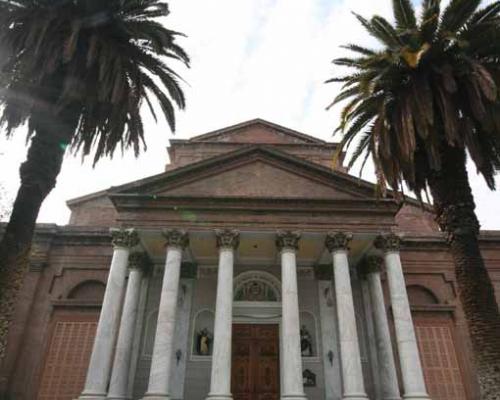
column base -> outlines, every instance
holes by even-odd
[[[354,393],[352,394],[347,394],[342,396],[342,400],[369,400],[368,396],[364,393]]]
[[[281,395],[280,399],[283,400],[307,400],[307,399],[306,395],[302,393],[303,394],[291,394],[285,395],[287,394]]]
[[[215,394],[209,393],[207,396],[206,400],[231,400],[233,399],[232,394]]]
[[[166,394],[154,393],[147,393],[143,396],[142,400],[171,400],[171,399],[170,395]]]
[[[406,400],[430,400],[430,398],[428,394],[424,392],[424,393],[405,394],[403,395],[403,399]]]
[[[82,393],[76,400],[106,400],[107,394],[105,393]]]

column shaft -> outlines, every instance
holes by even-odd
[[[379,363],[382,395],[383,400],[400,400],[400,396],[397,376],[390,334],[380,276],[380,272],[369,272],[367,276],[370,296],[373,313],[373,319],[375,330],[375,335],[377,343],[377,351]]]
[[[217,285],[216,306],[212,360],[211,381],[210,392],[207,398],[214,399],[231,399],[231,373],[232,319],[233,285],[233,265],[234,259],[233,248],[220,248]]]
[[[182,253],[182,247],[175,245],[167,247],[167,253],[159,307],[157,325],[156,329],[148,388],[144,398],[150,400],[166,400],[170,399],[170,374],[172,359],[173,340],[175,331],[176,309],[178,294]]]
[[[207,398],[211,400],[223,400],[232,398],[231,391],[232,323],[233,287],[234,251],[239,246],[239,232],[234,230],[227,229],[215,231],[217,243],[219,250],[219,259],[216,302],[214,334],[210,391]]]
[[[143,273],[141,267],[135,267],[130,270],[125,298],[124,303],[115,353],[108,395],[108,399],[112,400],[124,399],[128,399],[128,382],[134,337],[142,277]]]
[[[281,254],[282,272],[282,331],[283,347],[284,383],[282,398],[305,398],[302,380],[302,362],[300,348],[300,329],[296,264],[295,252],[288,249],[284,249]]]
[[[342,374],[343,384],[343,399],[358,399],[366,400],[367,396],[365,391],[361,361],[355,314],[348,262],[347,251],[343,249],[338,249],[333,252],[334,279],[335,285],[339,332]]]
[[[428,399],[421,363],[407,294],[405,282],[400,259],[399,252],[393,251],[387,251],[385,255],[385,261],[390,292],[391,302],[394,319],[400,364],[403,381],[405,399]]]
[[[130,248],[138,244],[138,240],[137,233],[133,230],[112,230],[114,249],[113,256],[108,277],[106,288],[91,356],[88,369],[85,385],[82,393],[80,399],[90,400],[106,398],[108,381],[111,368],[115,341],[118,329],[122,296],[125,288],[125,281]]]

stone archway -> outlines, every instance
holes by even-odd
[[[276,277],[269,273],[264,271],[248,271],[240,274],[234,279],[234,301],[242,301],[277,302],[281,302],[281,283]]]

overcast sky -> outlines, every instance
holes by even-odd
[[[352,10],[368,17],[375,13],[391,18],[390,0],[214,0],[210,1],[190,0],[170,0],[171,15],[164,20],[168,27],[188,34],[180,41],[192,58],[191,70],[176,69],[186,78],[187,110],[178,115],[176,138],[186,138],[250,119],[259,117],[332,142],[331,134],[338,121],[338,109],[326,113],[325,107],[337,92],[337,87],[322,83],[335,72],[330,61],[344,52],[338,46],[347,42],[369,45],[373,43],[351,14]],[[56,187],[45,201],[39,216],[39,222],[67,223],[69,215],[66,200],[161,172],[168,160],[166,149],[172,135],[163,119],[156,126],[148,115],[146,119],[148,150],[135,160],[131,152],[122,155],[118,152],[112,160],[103,160],[93,170],[90,160],[83,162],[80,157],[67,156]],[[13,199],[19,184],[18,168],[26,154],[24,131],[19,131],[14,139],[7,142],[3,135],[0,139],[0,181]],[[470,178],[478,208],[478,213],[483,229],[500,229],[500,192],[490,192],[473,168],[469,166]],[[364,177],[370,180],[371,175],[369,170]]]

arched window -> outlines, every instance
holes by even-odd
[[[249,271],[241,274],[236,277],[234,285],[234,301],[254,301],[277,302],[281,301],[281,291],[280,282],[272,275],[266,272],[260,271]]]
[[[68,295],[68,299],[77,300],[85,300],[102,301],[104,296],[105,286],[102,282],[94,280],[89,280],[80,283],[71,290]]]
[[[433,292],[426,288],[420,285],[411,285],[407,287],[408,298],[411,305],[431,305],[440,303],[439,299],[435,296]]]

